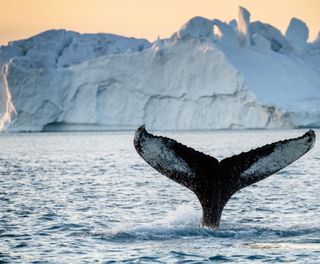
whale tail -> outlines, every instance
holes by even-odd
[[[151,166],[159,172],[176,182],[188,188],[194,192],[198,198],[203,209],[203,225],[215,228],[219,227],[221,215],[224,207],[234,193],[243,188],[266,178],[287,166],[302,156],[311,149],[315,141],[315,135],[314,131],[310,130],[301,137],[281,141],[266,145],[219,161],[215,158],[186,146],[172,139],[159,136],[155,136],[147,132],[144,125],[135,130],[134,145],[139,155]]]

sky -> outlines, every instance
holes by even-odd
[[[158,36],[162,38],[169,37],[191,18],[195,16],[203,16],[211,19],[216,18],[227,22],[237,17],[239,5],[247,8],[251,14],[251,21],[259,20],[277,27],[284,33],[292,16],[303,20],[308,26],[310,31],[309,40],[314,40],[320,29],[320,0],[9,0],[0,0],[1,5],[0,28],[0,45],[5,45],[9,41],[26,38],[49,29],[66,29],[84,33],[112,33],[129,37],[146,38],[153,42]]]

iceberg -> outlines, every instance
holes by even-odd
[[[302,27],[302,22],[291,22],[285,35],[272,26],[258,21],[250,22],[250,13],[241,6],[238,22],[233,21],[226,23],[219,20],[196,17],[191,19],[169,38],[159,39],[152,43],[144,39],[127,38],[111,34],[84,34],[63,30],[50,30],[25,40],[15,41],[6,46],[0,47],[0,66],[2,67],[0,91],[0,128],[5,131],[55,131],[78,130],[122,130],[133,129],[144,122],[150,129],[167,130],[196,130],[266,128],[320,127],[320,52],[318,39],[311,43],[306,42],[305,35],[295,39],[288,36],[297,31],[306,32]]]

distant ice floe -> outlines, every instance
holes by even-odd
[[[0,47],[0,65],[2,69],[0,91],[0,125],[2,130],[10,131],[77,130],[89,130],[132,129],[144,123],[151,129],[178,130],[189,130],[265,128],[320,127],[320,37],[308,44],[308,26],[302,21],[295,18],[291,20],[285,35],[271,25],[258,21],[250,22],[250,12],[240,6],[238,21],[233,20],[228,23],[196,16],[190,20],[168,39],[159,39],[152,44],[144,39],[127,38],[111,34],[84,34],[63,30],[50,30],[25,40],[13,41],[7,46]]]

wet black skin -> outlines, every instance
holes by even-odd
[[[136,131],[134,139],[134,145],[139,155],[156,170],[174,181],[188,188],[194,192],[200,201],[203,211],[202,225],[207,227],[218,228],[219,226],[223,208],[234,193],[243,188],[266,178],[283,168],[269,171],[260,171],[252,177],[241,177],[241,174],[253,164],[263,157],[270,155],[274,150],[276,146],[280,146],[285,150],[286,146],[288,142],[295,141],[299,144],[301,144],[299,140],[305,138],[305,149],[299,157],[303,155],[312,148],[315,141],[315,135],[314,131],[310,130],[301,137],[277,142],[224,159],[220,162],[215,158],[195,150],[175,141],[175,140],[163,137],[155,136],[147,132],[144,126],[140,126]],[[178,171],[172,167],[170,167],[170,162],[176,162],[173,160],[166,161],[169,165],[165,166],[160,161],[156,164],[150,160],[151,153],[143,147],[151,141],[161,142],[161,146],[169,149],[173,151],[176,157],[183,160],[187,164],[190,169],[187,174]],[[295,160],[289,160],[285,167]],[[161,157],[161,159],[166,159],[166,157]]]

